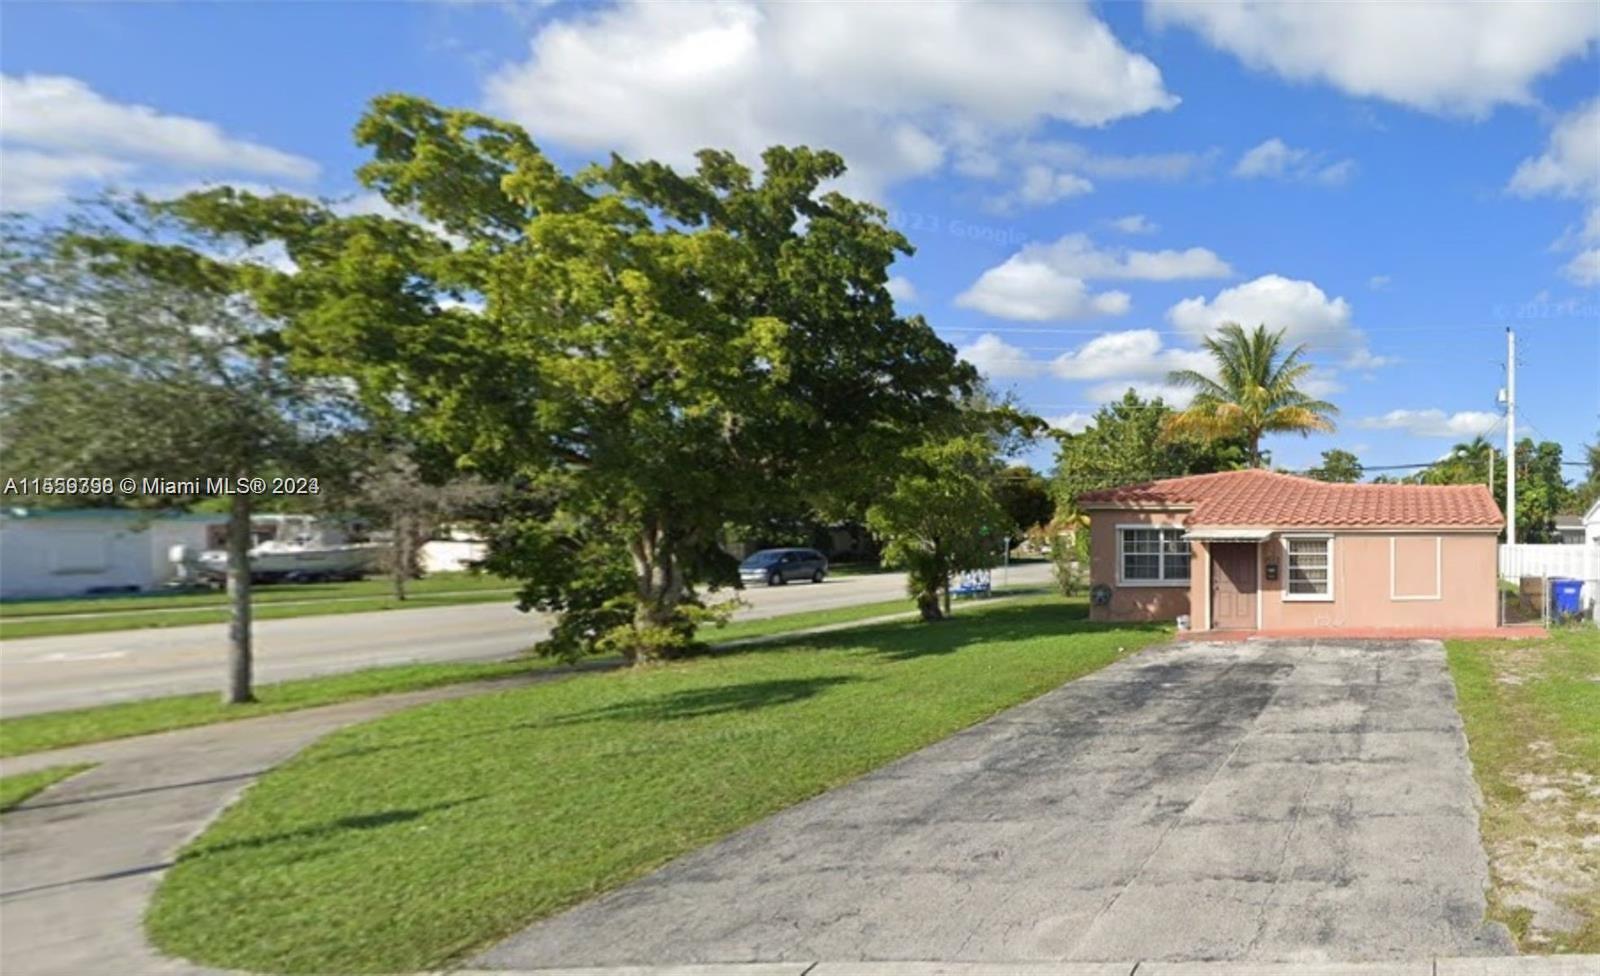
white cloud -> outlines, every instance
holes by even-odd
[[[1556,250],[1569,250],[1600,241],[1600,98],[1596,98],[1560,118],[1552,130],[1544,154],[1522,160],[1512,176],[1507,187],[1511,192],[1524,197],[1545,196],[1580,197],[1588,199],[1583,223],[1577,229],[1569,228],[1555,243]],[[1600,249],[1591,247],[1580,250],[1561,270],[1568,279],[1585,286],[1600,284]]]
[[[1019,205],[1030,206],[1048,205],[1070,197],[1091,193],[1094,188],[1093,182],[1070,172],[1056,170],[1044,164],[1031,164],[1024,169],[1018,189],[1006,194],[991,198],[987,201],[988,209],[998,212],[1009,212]]]
[[[1545,152],[1541,156],[1523,159],[1510,179],[1509,190],[1521,196],[1551,195],[1600,197],[1600,97],[1562,117],[1551,133]],[[1591,211],[1590,224],[1600,222],[1600,217]]]
[[[1263,323],[1270,330],[1285,330],[1287,345],[1306,343],[1315,349],[1345,354],[1346,365],[1369,368],[1390,364],[1390,359],[1370,353],[1363,333],[1353,325],[1351,305],[1342,297],[1331,298],[1312,282],[1270,274],[1219,292],[1211,301],[1198,296],[1182,300],[1169,309],[1166,317],[1176,326],[1197,338],[1210,334],[1227,322],[1234,322],[1249,330]]]
[[[1569,58],[1583,57],[1600,33],[1600,20],[1589,3],[1480,3],[1469,0],[1408,4],[1376,2],[1290,3],[1222,0],[1194,3],[1183,0],[1153,0],[1147,7],[1148,18],[1157,25],[1183,25],[1196,31],[1213,46],[1230,52],[1252,68],[1273,71],[1289,80],[1326,82],[1350,95],[1376,97],[1432,113],[1484,117],[1497,103],[1530,104],[1530,84]]]
[[[1075,350],[1063,353],[1050,363],[1050,372],[1056,377],[1067,380],[1156,379],[1164,380],[1170,371],[1188,369],[1208,371],[1212,363],[1205,351],[1165,348],[1158,332],[1148,329],[1104,333]]]
[[[1353,175],[1357,164],[1349,159],[1327,164],[1323,155],[1307,149],[1291,147],[1274,136],[1244,153],[1233,168],[1233,175],[1242,178],[1265,178],[1298,182],[1308,182],[1331,186],[1342,185]]]
[[[1011,148],[1010,154],[1020,161],[1043,163],[1084,173],[1097,178],[1111,180],[1141,180],[1175,182],[1200,175],[1207,171],[1217,159],[1217,150],[1132,154],[1109,154],[1096,152],[1077,143],[1060,140],[1024,140]]]
[[[1231,267],[1214,253],[1204,248],[1192,247],[1185,250],[1139,251],[1129,252],[1118,269],[1106,272],[1105,276],[1160,281],[1230,277],[1233,273]]]
[[[1497,413],[1478,411],[1464,411],[1448,414],[1439,408],[1419,410],[1395,409],[1381,416],[1364,418],[1359,421],[1359,427],[1371,429],[1400,430],[1415,436],[1447,438],[1468,438],[1486,433],[1500,420]]]
[[[1038,376],[1043,365],[1032,359],[1025,350],[1011,345],[992,333],[985,333],[972,343],[958,350],[958,356],[975,366],[985,377],[993,379],[1018,379]]]
[[[957,297],[955,304],[1001,318],[1025,321],[1045,321],[1103,315],[1124,315],[1131,306],[1131,298],[1125,292],[1115,291],[1092,293],[1084,281],[1058,271],[1047,264],[1024,258],[1019,253],[1000,265],[985,271],[971,287]]]
[[[1392,283],[1392,276],[1388,275],[1373,275],[1368,280],[1368,284],[1369,288],[1375,291],[1383,291],[1388,289]]]
[[[1065,235],[1052,244],[1027,244],[1017,256],[1045,264],[1064,274],[1087,279],[1108,279],[1171,280],[1227,277],[1234,273],[1229,265],[1209,249],[1196,247],[1180,250],[1147,251],[1098,247],[1084,234]]]
[[[1272,138],[1248,151],[1241,157],[1234,169],[1234,175],[1245,177],[1270,176],[1282,176],[1290,163],[1295,162],[1307,155],[1309,151],[1292,149],[1279,139]]]
[[[1579,253],[1563,267],[1562,271],[1568,278],[1579,285],[1588,286],[1600,285],[1600,248],[1590,248]]]
[[[37,210],[66,201],[76,190],[95,184],[104,184],[124,177],[135,168],[128,163],[92,154],[52,154],[23,149],[0,148],[0,210]]]
[[[1108,403],[1120,399],[1130,388],[1143,399],[1161,398],[1166,404],[1180,409],[1189,406],[1195,392],[1190,388],[1152,380],[1119,381],[1113,380],[1090,387],[1087,396],[1096,401]]]
[[[1120,155],[1099,153],[1071,141],[1022,138],[1007,142],[977,132],[971,127],[963,127],[957,140],[954,168],[964,175],[987,180],[1010,180],[1015,186],[984,201],[986,209],[1006,214],[1022,207],[1047,205],[1096,190],[1095,180],[1136,180],[1174,182],[1197,176],[1208,170],[1217,158],[1217,150]]]
[[[1093,422],[1094,418],[1093,414],[1081,412],[1074,412],[1063,415],[1043,418],[1048,425],[1053,429],[1072,434],[1083,433]]]
[[[1357,169],[1357,163],[1352,159],[1345,159],[1319,168],[1309,177],[1312,182],[1327,186],[1341,186],[1348,182]]]
[[[1169,280],[1222,277],[1233,273],[1228,264],[1208,249],[1146,251],[1098,248],[1086,235],[1073,233],[1048,244],[1028,244],[999,265],[985,271],[971,287],[957,298],[957,304],[1004,318],[1029,321],[1043,321],[1101,315],[1124,315],[1131,306],[1131,299],[1124,291],[1091,292],[1087,282],[1091,279]]]
[[[1341,391],[1345,388],[1343,383],[1339,381],[1337,372],[1331,369],[1320,367],[1314,367],[1299,384],[1300,391],[1314,398],[1323,399]]]
[[[1121,232],[1129,235],[1151,234],[1157,232],[1160,227],[1141,214],[1133,214],[1111,220],[1108,225]]]
[[[1377,355],[1364,346],[1358,346],[1347,353],[1342,364],[1347,368],[1369,370],[1396,364],[1401,361],[1398,357]]]
[[[886,283],[886,289],[894,300],[898,303],[907,303],[915,301],[917,297],[917,291],[913,283],[906,277],[897,275],[889,278]]]
[[[179,186],[197,186],[193,179],[172,180],[172,173],[252,174],[298,181],[313,180],[319,169],[314,161],[246,140],[229,137],[215,124],[188,117],[164,114],[146,106],[114,102],[97,93],[79,79],[61,76],[29,75],[18,77],[0,75],[0,198],[4,209],[37,210],[63,203],[76,193],[91,192],[111,183],[138,181],[142,188],[160,197]]]
[[[76,78],[61,76],[30,75],[21,77],[0,76],[0,138],[42,149],[153,161],[191,170],[212,170],[260,174],[300,181],[315,179],[319,169],[314,161],[257,143],[228,136],[216,124],[189,117],[165,114],[146,106],[110,101]]]
[[[982,6],[960,2],[932,5],[823,3],[758,5],[750,0],[713,4],[661,4],[637,0],[602,9],[585,9],[539,28],[525,61],[504,66],[486,81],[487,107],[527,126],[537,139],[550,139],[580,150],[620,152],[685,166],[702,146],[726,147],[750,162],[768,145],[801,143],[838,149],[851,164],[856,187],[868,192],[937,169],[953,156],[962,170],[984,168],[984,146],[997,136],[1020,135],[1049,120],[1090,127],[1176,105],[1153,62],[1126,49],[1086,4]],[[1006,51],[1004,66],[995,62],[995,51]]]

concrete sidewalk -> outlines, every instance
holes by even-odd
[[[12,758],[0,762],[0,772],[7,775],[67,763],[97,763],[96,767],[47,789],[6,814],[0,837],[0,971],[9,976],[80,976],[91,973],[175,974],[216,972],[159,956],[145,942],[141,918],[164,870],[172,865],[179,850],[259,776],[336,729],[423,704],[498,691],[573,675],[572,670],[555,670],[525,676],[449,686]]]

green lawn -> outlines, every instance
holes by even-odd
[[[1600,831],[1600,631],[1587,627],[1557,628],[1548,641],[1452,641],[1446,644],[1474,770],[1485,799],[1482,828],[1494,882],[1490,903],[1492,916],[1507,924],[1524,952],[1600,952],[1600,849],[1591,842]]]
[[[93,764],[76,764],[50,767],[32,772],[0,777],[0,813],[10,810],[48,786],[91,768]]]
[[[720,629],[706,628],[699,633],[702,640],[714,644],[847,623],[900,614],[914,614],[915,610],[909,598],[899,599],[789,614],[761,619],[736,621]],[[1051,591],[1051,587],[1018,585],[1006,588],[997,587],[993,598],[1036,595]],[[960,616],[986,606],[984,601],[957,600],[953,606],[953,616]]]
[[[211,965],[283,972],[410,971],[439,967],[555,911],[622,884],[759,818],[833,787],[1166,636],[1166,627],[1089,624],[1083,602],[1046,597],[989,604],[937,626],[897,621],[782,641],[686,662],[537,685],[417,708],[334,734],[267,775],[181,855],[161,886],[147,917],[148,931],[162,950]]]

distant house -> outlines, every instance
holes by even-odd
[[[1597,499],[1589,508],[1582,518],[1582,522],[1586,541],[1592,545],[1600,545],[1600,499]]]
[[[1553,522],[1556,537],[1553,541],[1563,544],[1582,544],[1585,540],[1585,527],[1584,516],[1572,514],[1556,515]]]
[[[1504,519],[1486,487],[1329,483],[1261,470],[1245,470],[1162,480],[1083,494],[1077,503],[1091,518],[1091,617],[1098,620],[1156,620],[1188,615],[1194,630],[1289,630],[1346,628],[1444,631],[1494,628],[1497,623],[1497,537]]]
[[[156,590],[177,577],[177,569],[170,557],[172,548],[181,545],[198,551],[223,545],[227,515],[145,512],[110,509],[41,510],[16,508],[0,510],[0,599],[79,596],[102,593]]]

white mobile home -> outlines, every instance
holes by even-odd
[[[0,510],[0,599],[79,596],[100,593],[156,590],[176,578],[177,570],[169,558],[172,547],[182,545],[198,551],[223,545],[227,515],[148,512],[105,509],[44,510],[15,508]]]

